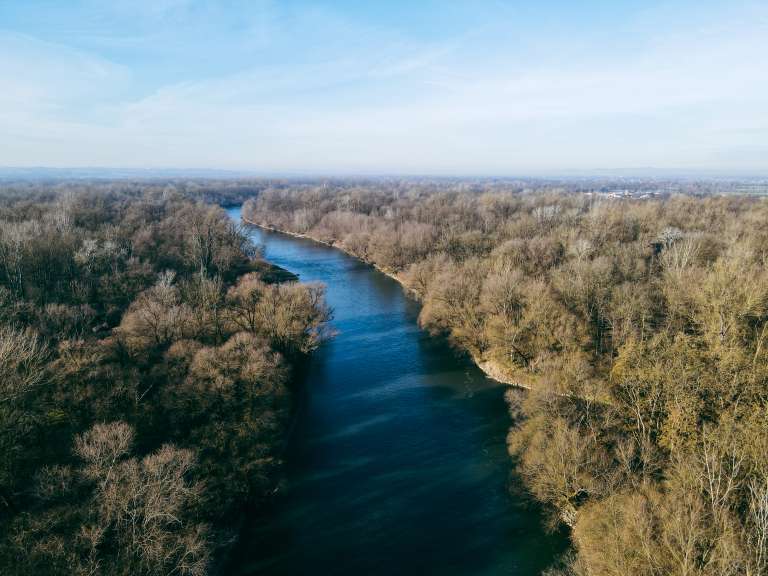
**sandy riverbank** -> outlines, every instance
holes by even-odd
[[[284,230],[257,223],[248,219],[243,216],[242,219],[244,223],[258,227],[269,231],[283,234],[316,242],[341,251],[348,255],[369,265],[399,283],[405,292],[414,299],[419,300],[418,295],[406,285],[403,279],[396,274],[381,268],[374,263],[362,258],[339,245],[303,234]],[[470,353],[473,363],[489,378],[500,383],[517,388],[530,389],[530,386],[525,385],[505,374],[504,372],[498,365],[491,361],[484,360],[471,353]]]

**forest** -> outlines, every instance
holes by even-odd
[[[280,488],[282,452],[291,415],[295,371],[324,338],[329,314],[322,285],[294,283],[290,275],[265,263],[244,232],[220,207],[205,202],[233,204],[255,191],[247,185],[92,183],[50,184],[6,184],[0,191],[0,543],[0,572],[5,575],[86,574],[126,575],[155,574],[201,575],[220,572],[233,545],[245,510],[257,510]]]
[[[510,457],[530,494],[548,510],[552,527],[568,525],[572,548],[548,576],[705,576],[768,575],[768,271],[768,204],[764,198],[730,194],[666,194],[661,197],[614,199],[567,190],[406,181],[268,186],[243,207],[243,216],[253,223],[328,242],[393,275],[422,302],[420,322],[428,330],[444,335],[496,376],[528,390],[507,393],[513,423],[507,439]]]

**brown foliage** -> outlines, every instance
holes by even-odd
[[[289,365],[277,351],[307,353],[322,341],[327,314],[320,286],[266,287],[255,274],[249,277],[260,297],[247,329],[232,321],[249,306],[226,296],[242,273],[266,268],[245,235],[220,208],[184,201],[182,191],[228,198],[229,183],[216,192],[191,185],[93,185],[77,184],[36,190],[37,200],[0,195],[0,519],[0,572],[11,575],[92,574],[206,574],[234,541],[229,527],[236,524],[245,502],[266,499],[279,479],[279,451],[284,439],[289,402],[287,379]]]
[[[609,200],[553,191],[520,194],[511,186],[486,184],[469,193],[461,183],[413,183],[406,192],[400,184],[387,183],[356,190],[354,202],[343,185],[270,192],[249,203],[246,212],[263,223],[291,231],[290,211],[312,205],[314,222],[333,222],[332,233],[323,238],[321,227],[306,221],[302,233],[338,242],[365,259],[399,275],[424,303],[420,319],[427,328],[447,333],[457,345],[534,390],[523,404],[509,438],[510,448],[533,495],[571,523],[576,551],[565,570],[587,576],[636,574],[663,575],[766,574],[767,561],[765,519],[766,437],[768,300],[766,270],[768,205],[761,199],[732,196],[698,198],[679,196],[648,200]]]

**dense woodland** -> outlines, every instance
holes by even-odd
[[[279,482],[280,458],[291,408],[291,368],[321,342],[328,315],[321,286],[271,282],[281,276],[260,259],[258,252],[221,208],[191,200],[206,198],[227,204],[254,190],[233,185],[212,191],[202,185],[53,185],[23,184],[0,191],[0,536],[0,573],[7,575],[84,574],[205,574],[217,571],[234,540],[243,510],[269,499]]]
[[[551,510],[553,522],[570,524],[574,549],[552,573],[583,576],[768,575],[768,201],[736,196],[675,196],[651,200],[610,200],[594,195],[479,187],[452,183],[441,185],[404,183],[278,187],[264,190],[244,207],[244,216],[255,222],[331,243],[399,277],[422,301],[421,323],[432,331],[446,333],[458,346],[530,391],[522,395],[509,394],[515,424],[508,437],[509,451],[532,495]]]

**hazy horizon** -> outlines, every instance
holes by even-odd
[[[761,182],[768,180],[768,172],[746,171],[657,169],[652,167],[583,170],[509,173],[416,172],[336,171],[305,170],[267,171],[202,167],[198,168],[124,166],[120,167],[88,166],[0,166],[0,180],[40,180],[97,179],[110,180],[133,179],[174,179],[187,178],[192,179],[257,180],[261,179],[308,180],[398,180],[421,179],[452,180],[547,181],[630,181],[641,180],[650,182],[683,181],[722,181],[747,182],[755,180]]]
[[[272,175],[544,177],[601,176],[606,173],[759,176],[768,174],[768,61],[768,7],[764,2],[680,1],[563,2],[388,2],[385,6],[345,1],[305,2],[174,0],[100,3],[90,0],[67,3],[32,0],[0,3],[0,68],[5,84],[0,103],[0,169],[222,171]]]

